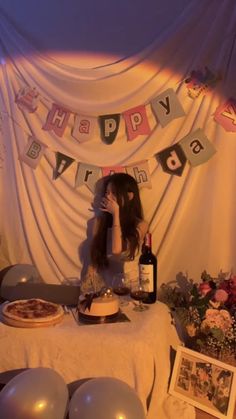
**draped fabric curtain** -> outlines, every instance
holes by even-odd
[[[1,144],[0,148],[1,204],[1,268],[14,263],[33,263],[46,283],[57,283],[72,277],[79,278],[87,258],[90,235],[90,223],[94,216],[93,204],[94,195],[85,185],[75,188],[75,176],[77,163],[87,163],[98,167],[113,166],[128,166],[144,160],[148,161],[152,188],[140,190],[146,219],[153,237],[153,250],[158,258],[158,284],[174,280],[178,272],[184,272],[197,281],[205,268],[214,276],[219,270],[228,271],[236,269],[236,224],[235,217],[236,193],[236,134],[225,130],[213,117],[216,108],[230,97],[236,98],[236,6],[234,0],[213,0],[200,2],[196,0],[190,2],[175,18],[171,25],[160,33],[153,42],[137,54],[97,67],[80,67],[80,54],[73,58],[73,63],[58,61],[53,55],[37,50],[32,41],[20,32],[3,13],[0,23],[1,48],[0,81],[0,126]],[[146,105],[151,131],[150,135],[141,135],[129,142],[122,117],[116,140],[110,145],[102,143],[98,123],[93,138],[86,142],[80,142],[70,135],[75,118],[71,115],[63,137],[58,137],[54,132],[42,130],[52,103],[60,104],[72,112],[97,118],[101,115],[121,113],[135,106]],[[176,143],[189,133],[198,129],[202,129],[216,149],[214,156],[204,164],[194,167],[187,163],[181,177],[165,173],[154,155],[160,151]],[[174,120],[163,128],[153,116],[149,102],[168,88],[174,90],[185,112],[185,116]],[[185,80],[192,70],[207,67],[221,74],[221,79],[214,89],[192,100],[188,95]],[[35,171],[19,158],[31,134],[48,147]],[[15,102],[16,93],[24,86],[35,87],[41,96],[37,112],[31,113],[20,110]],[[57,179],[53,179],[56,151],[75,159],[74,163]]]

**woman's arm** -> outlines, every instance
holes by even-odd
[[[113,218],[112,229],[111,248],[112,254],[121,254],[123,249],[122,246],[123,243],[122,238],[122,233],[121,229],[120,220],[119,206],[117,202],[111,198],[109,197],[103,197],[101,205],[103,206],[99,209],[104,212],[109,212],[112,216]]]

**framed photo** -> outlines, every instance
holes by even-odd
[[[206,412],[220,419],[233,419],[235,405],[236,385],[236,368],[220,361],[189,349],[182,346],[178,346],[170,383],[169,393]]]

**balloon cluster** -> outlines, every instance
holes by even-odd
[[[143,406],[136,392],[126,383],[118,379],[110,377],[105,377],[90,379],[77,388],[69,401],[69,394],[67,386],[62,377],[55,371],[49,368],[38,367],[27,370],[19,374],[7,383],[0,393],[0,406],[1,418],[8,419],[96,419],[145,419],[145,415]]]

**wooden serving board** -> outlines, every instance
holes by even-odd
[[[1,313],[1,321],[6,324],[13,327],[26,328],[31,328],[46,327],[54,325],[60,323],[64,317],[64,313],[62,313],[61,317],[55,318],[56,319],[51,319],[47,321],[42,322],[38,321],[28,321],[11,319],[5,316]]]

